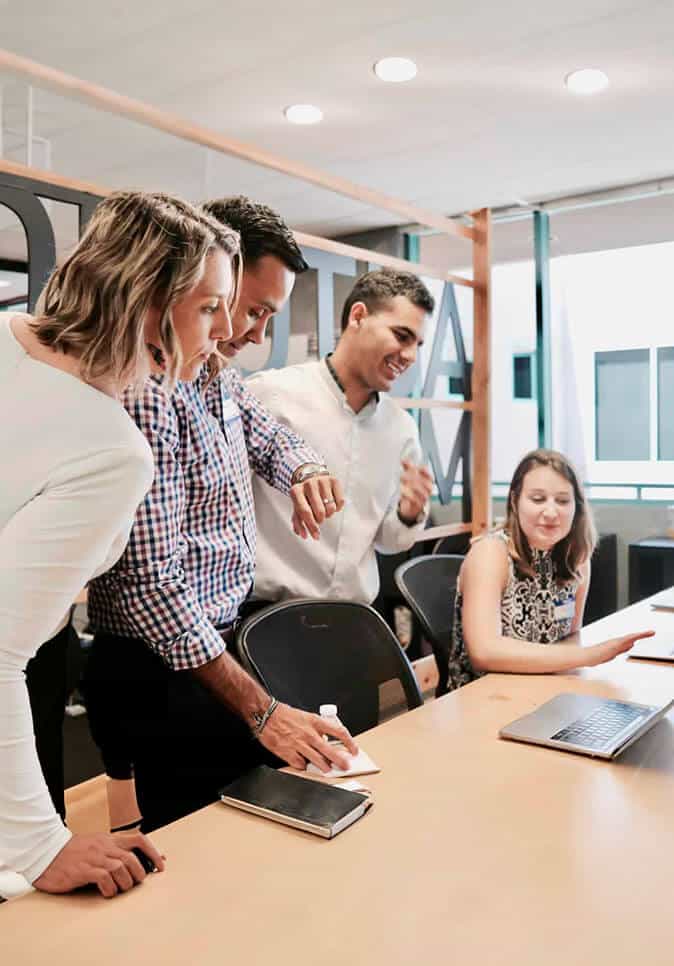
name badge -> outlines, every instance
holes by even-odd
[[[572,598],[562,603],[555,605],[554,610],[555,620],[560,622],[573,619],[575,612],[575,602]]]
[[[228,397],[222,400],[222,416],[223,422],[228,423],[240,417],[240,412],[237,405],[230,397]]]

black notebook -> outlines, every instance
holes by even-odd
[[[371,802],[368,795],[359,793],[280,771],[261,765],[223,788],[220,793],[221,800],[226,804],[326,838],[332,838],[363,815]]]

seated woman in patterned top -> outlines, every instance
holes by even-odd
[[[587,647],[557,642],[580,629],[590,580],[590,559],[596,543],[596,533],[588,505],[572,466],[562,454],[543,449],[527,453],[516,469],[508,492],[506,527],[475,541],[462,566],[457,585],[453,632],[449,658],[449,687],[457,688],[488,672],[540,673],[561,671],[600,664],[631,648],[637,639],[653,635],[651,631],[630,634]]]

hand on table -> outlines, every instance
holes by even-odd
[[[164,858],[147,837],[138,831],[90,835],[74,835],[45,870],[32,884],[36,889],[50,893],[66,893],[83,886],[94,884],[103,897],[109,898],[126,891],[144,880],[147,874],[136,856],[130,850],[135,847],[141,849],[154,864],[159,872],[165,869]]]
[[[334,766],[340,769],[347,769],[348,761],[343,748],[335,747],[323,737],[328,736],[339,740],[350,754],[355,755],[358,751],[358,747],[346,728],[317,715],[294,708],[286,704],[280,703],[257,738],[264,747],[295,768],[304,769],[309,760],[324,773]]]
[[[322,523],[343,508],[344,501],[341,483],[331,474],[323,474],[312,477],[291,487],[289,494],[293,505],[292,525],[295,533],[304,540],[309,535],[316,540],[320,538],[319,529]]]
[[[637,640],[654,636],[655,630],[647,630],[645,631],[637,632],[608,640],[596,645],[591,646],[587,648],[588,654],[587,666],[595,666],[611,660],[620,654],[630,650]]]

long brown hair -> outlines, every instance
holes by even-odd
[[[575,511],[571,528],[567,536],[553,547],[552,555],[558,580],[581,579],[580,566],[591,557],[597,542],[597,536],[591,511],[573,466],[563,454],[553,450],[537,449],[526,454],[515,469],[508,493],[505,529],[508,534],[511,554],[519,571],[528,576],[534,576],[532,550],[521,528],[517,509],[525,476],[533,469],[540,466],[549,467],[571,484],[575,501]]]
[[[41,343],[78,358],[85,381],[109,374],[118,384],[140,386],[150,371],[144,328],[148,310],[153,307],[160,309],[159,338],[167,389],[172,390],[183,362],[172,319],[172,306],[194,288],[204,271],[205,257],[218,246],[231,257],[235,283],[232,300],[236,300],[240,275],[239,239],[237,233],[188,203],[165,194],[125,191],[112,194],[98,204],[76,249],[51,275],[38,303],[38,317],[31,325]]]

